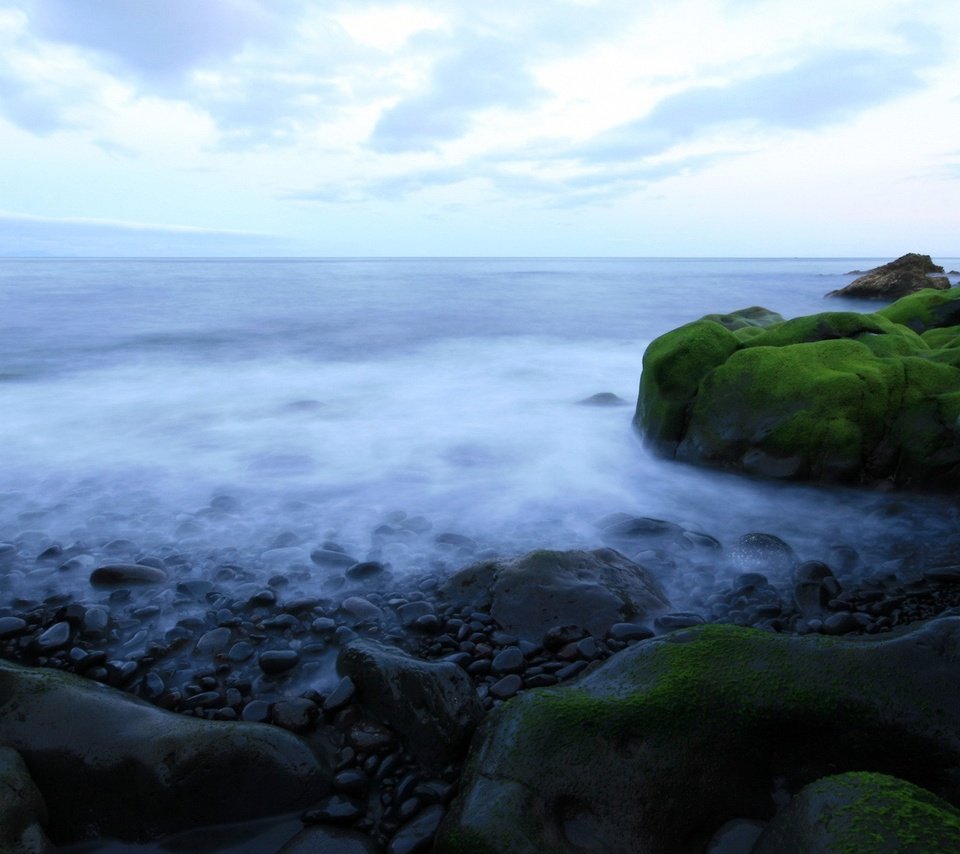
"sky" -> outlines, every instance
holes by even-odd
[[[0,256],[788,256],[894,257],[908,251],[960,256],[960,21],[955,0],[803,0],[404,0],[397,2],[302,0],[0,0]]]

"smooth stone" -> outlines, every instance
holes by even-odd
[[[330,633],[336,629],[336,621],[328,617],[316,617],[311,623],[311,631],[318,634]]]
[[[415,624],[419,618],[433,615],[434,611],[433,605],[425,601],[417,601],[404,604],[396,610],[401,623],[405,627],[409,627]]]
[[[437,805],[433,805],[426,808],[415,818],[401,827],[391,841],[387,849],[387,854],[417,854],[428,850],[445,814],[444,807]]]
[[[359,832],[333,827],[315,825],[307,827],[292,838],[279,850],[278,854],[377,854],[380,850],[370,836]]]
[[[325,548],[320,548],[313,550],[310,554],[310,558],[312,562],[319,566],[327,568],[341,568],[345,569],[359,563],[356,559],[342,551]]]
[[[301,733],[309,729],[317,712],[317,705],[307,698],[291,698],[278,701],[272,706],[272,720],[276,725],[293,732]]]
[[[386,567],[378,561],[364,561],[350,566],[345,572],[345,576],[354,581],[364,581],[379,576],[385,571]]]
[[[838,612],[831,615],[823,620],[822,630],[824,634],[833,635],[840,635],[860,631],[862,627],[860,623],[852,613],[848,612]]]
[[[137,564],[112,564],[99,567],[91,573],[90,584],[96,587],[116,587],[120,586],[158,584],[167,581],[168,575],[164,570],[154,567]]]
[[[653,632],[645,626],[635,623],[615,623],[609,629],[607,635],[608,639],[624,642],[644,640],[655,636]]]
[[[43,632],[36,638],[35,643],[38,649],[42,651],[49,651],[64,646],[69,642],[71,630],[70,623],[63,621],[54,624]]]
[[[629,405],[627,401],[612,392],[601,392],[594,394],[587,398],[577,401],[578,405],[605,407],[616,407]]]
[[[356,691],[356,687],[352,679],[348,676],[344,676],[333,691],[328,695],[322,706],[324,712],[331,713],[335,713],[349,704],[354,698]]]
[[[0,660],[0,741],[19,751],[43,795],[56,802],[47,831],[61,845],[98,835],[128,841],[151,838],[191,827],[249,819],[303,808],[329,788],[333,775],[331,757],[322,759],[298,738],[278,728],[243,723],[211,721],[164,711],[145,701],[68,673],[22,667]]]
[[[201,654],[208,655],[214,655],[223,651],[227,646],[231,639],[231,629],[224,627],[219,627],[203,634],[198,640],[196,646],[196,651]]]
[[[261,700],[253,700],[244,706],[241,716],[242,721],[257,723],[264,723],[269,719],[270,715],[271,703]]]
[[[521,650],[517,646],[505,648],[495,656],[492,662],[492,668],[493,672],[501,675],[519,672],[524,669],[526,662],[525,658]]]
[[[345,598],[341,604],[341,609],[347,614],[357,620],[379,621],[382,617],[382,610],[365,598],[352,596]]]
[[[10,616],[0,618],[0,638],[8,638],[21,633],[26,628],[27,624],[23,619]]]
[[[44,829],[48,822],[48,810],[44,799],[19,753],[7,747],[0,747],[0,851],[16,854],[47,854],[56,850],[47,837]]]
[[[322,800],[314,807],[306,811],[301,817],[305,824],[348,824],[363,816],[363,808],[358,802],[351,798],[338,794],[334,794]]]
[[[386,727],[376,722],[370,721],[364,721],[353,724],[350,728],[348,734],[348,740],[351,746],[362,752],[385,752],[391,750],[395,747],[396,741],[394,734]]]
[[[237,663],[249,660],[254,654],[254,648],[248,641],[239,641],[232,645],[226,655],[228,660]]]
[[[277,675],[289,671],[299,663],[300,657],[298,652],[294,650],[272,650],[261,653],[259,657],[258,662],[260,668],[265,674],[272,675]]]
[[[335,776],[333,782],[333,787],[335,791],[356,795],[361,795],[366,789],[368,785],[368,778],[365,772],[356,768],[351,768],[338,772]]]
[[[663,631],[670,631],[678,629],[682,629],[704,624],[705,622],[704,618],[699,614],[687,612],[678,612],[660,616],[655,619],[654,624],[657,628]]]
[[[495,699],[506,700],[515,696],[523,687],[523,680],[518,674],[511,674],[502,678],[489,687],[489,695]]]

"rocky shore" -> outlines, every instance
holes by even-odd
[[[377,561],[355,561],[335,542],[313,548],[309,566],[294,564],[262,584],[247,580],[243,566],[225,563],[208,578],[195,578],[181,555],[135,555],[126,563],[102,562],[119,544],[65,547],[32,536],[0,546],[8,580],[41,564],[86,566],[89,596],[52,595],[40,602],[13,598],[0,617],[0,655],[11,664],[0,665],[0,740],[9,749],[7,770],[36,803],[9,826],[24,850],[45,850],[43,839],[63,846],[93,838],[145,840],[197,827],[298,811],[303,827],[283,850],[429,851],[439,827],[472,826],[473,819],[445,819],[451,806],[464,817],[463,768],[475,730],[491,714],[538,689],[565,692],[613,666],[620,654],[711,625],[818,644],[821,638],[882,637],[960,606],[960,553],[945,543],[934,553],[901,544],[900,574],[869,564],[849,546],[826,547],[821,560],[800,561],[791,546],[770,533],[747,533],[726,547],[712,535],[663,520],[615,514],[596,523],[605,548],[477,560],[447,574],[433,572],[398,581]],[[325,594],[307,598],[288,591],[305,572]],[[758,820],[766,815],[761,808],[749,815],[716,815],[716,832],[726,819]],[[135,794],[119,779],[130,766],[138,768]],[[582,830],[544,850],[580,850],[574,841]],[[446,830],[440,850],[456,850],[457,830]],[[680,581],[687,589],[679,612],[670,600]]]

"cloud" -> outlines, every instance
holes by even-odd
[[[203,0],[199,2],[170,2],[166,0],[86,0],[31,0],[26,7],[34,31],[41,37],[92,49],[120,61],[128,69],[144,77],[167,81],[178,78],[200,65],[224,59],[239,51],[248,40],[254,37],[261,38],[275,27],[275,18],[268,5],[256,0]]]
[[[734,124],[743,124],[763,130],[809,131],[849,119],[858,113],[921,87],[924,83],[916,72],[931,59],[925,54],[895,54],[861,50],[836,50],[821,52],[785,70],[732,82],[726,85],[693,87],[663,99],[644,117],[601,134],[575,152],[580,158],[592,161],[619,161],[660,154],[711,131]]]
[[[43,217],[0,211],[0,256],[33,257],[67,257],[213,255],[238,255],[275,253],[282,254],[287,242],[272,235],[247,232],[100,219]]]
[[[519,44],[490,36],[461,38],[455,50],[436,63],[426,91],[401,101],[381,115],[369,139],[369,146],[377,152],[392,153],[431,149],[438,143],[459,138],[466,133],[476,112],[489,107],[521,108],[545,95],[527,69],[527,53]]]

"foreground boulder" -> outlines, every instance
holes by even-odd
[[[488,610],[501,628],[523,640],[539,643],[549,629],[563,625],[582,627],[595,637],[604,637],[612,624],[633,621],[657,614],[670,606],[666,595],[649,572],[613,549],[599,549],[592,551],[536,551],[512,560],[493,560],[472,565],[452,575],[439,589],[437,598],[460,610]]]
[[[410,750],[427,766],[437,766],[461,758],[483,713],[473,682],[462,668],[450,661],[431,662],[413,658],[400,650],[371,640],[361,639],[351,642],[341,650],[337,662],[338,673],[352,678],[360,703],[372,714],[401,734]]]
[[[872,483],[885,480],[902,485],[954,488],[960,484],[960,331],[960,289],[916,293],[875,314],[832,312],[759,326],[726,324],[710,316],[679,328],[653,341],[645,353],[635,421],[649,447],[662,455],[777,478]]]
[[[461,784],[461,792],[438,835],[437,852],[552,852],[593,851],[677,854],[701,851],[716,831],[733,818],[769,819],[775,810],[772,793],[783,784],[793,791],[832,772],[869,768],[914,782],[956,803],[960,793],[960,617],[933,620],[904,636],[874,641],[785,636],[721,625],[681,631],[636,645],[611,658],[576,684],[527,692],[494,711],[479,732]]]
[[[54,849],[43,829],[48,819],[46,804],[30,775],[26,766],[17,752],[7,747],[0,747],[0,851],[22,854],[43,854]]]
[[[935,852],[960,851],[960,810],[918,786],[884,774],[852,772],[818,780],[804,788],[764,831],[751,854],[804,854],[815,851],[869,851],[877,854],[903,852]]]
[[[257,724],[207,721],[166,712],[133,697],[76,676],[52,670],[30,669],[0,660],[0,743],[18,751],[50,809],[47,833],[58,844],[96,836],[108,836],[126,840],[150,838],[200,825],[243,820],[290,811],[307,805],[329,791],[332,772],[328,762],[319,760],[301,740],[282,730]]]
[[[948,279],[944,276],[934,277],[930,273],[944,273],[944,268],[933,263],[930,256],[909,252],[893,261],[871,270],[843,288],[829,292],[827,297],[841,297],[886,300],[892,300],[929,288],[943,290],[950,288]]]

